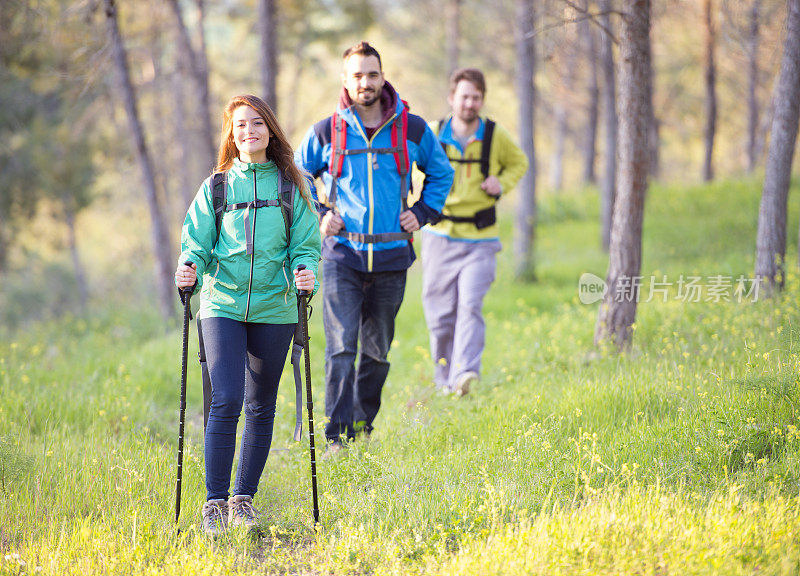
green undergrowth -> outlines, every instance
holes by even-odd
[[[66,318],[36,325],[0,342],[0,574],[796,574],[800,569],[800,311],[797,304],[800,287],[792,250],[786,289],[772,300],[733,294],[734,279],[752,275],[759,186],[754,180],[688,188],[653,187],[649,192],[645,224],[643,277],[647,286],[653,277],[667,287],[648,300],[643,289],[631,351],[621,355],[594,348],[592,341],[598,305],[579,302],[578,279],[584,271],[604,276],[607,258],[600,249],[597,198],[591,190],[542,199],[536,245],[538,283],[522,284],[512,280],[511,213],[502,216],[504,243],[496,281],[485,306],[488,330],[482,382],[461,400],[436,393],[430,379],[432,368],[421,304],[419,267],[412,268],[390,358],[393,364],[374,434],[358,440],[340,457],[318,461],[321,526],[312,526],[308,442],[292,443],[294,391],[290,371],[286,371],[280,392],[272,450],[255,502],[263,513],[263,537],[252,539],[237,532],[213,542],[197,532],[203,496],[202,405],[193,328],[180,534],[173,527],[180,364],[179,327],[160,325],[150,304],[100,308],[89,318]],[[318,443],[324,419],[323,344],[320,303],[315,301],[311,342]],[[706,291],[716,277],[731,278],[727,299],[704,291],[697,302],[685,297],[678,280],[698,276]],[[791,197],[789,230],[797,230],[797,193]]]

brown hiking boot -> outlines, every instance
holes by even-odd
[[[248,495],[237,495],[230,498],[228,502],[228,525],[232,527],[243,525],[249,530],[258,530],[258,510],[252,505],[252,497]]]
[[[459,397],[467,395],[469,393],[471,386],[478,383],[479,377],[477,373],[473,371],[467,371],[459,376],[455,384],[453,391],[454,394]]]
[[[208,534],[213,536],[217,536],[223,533],[227,527],[228,515],[228,503],[223,499],[208,500],[203,506],[202,511],[202,523],[203,531]]]

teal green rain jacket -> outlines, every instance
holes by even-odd
[[[295,189],[294,212],[291,228],[291,243],[288,247],[284,219],[280,205],[231,210],[224,213],[218,240],[212,200],[210,176],[202,185],[188,211],[182,230],[180,263],[191,261],[197,265],[198,282],[195,292],[202,293],[198,318],[225,317],[245,322],[288,324],[298,322],[296,293],[292,271],[303,263],[317,275],[321,249],[321,240],[316,213]],[[227,176],[227,205],[231,205],[256,200],[279,200],[279,172],[272,160],[262,164],[240,162],[237,158]],[[253,254],[247,254],[245,218],[248,213],[253,236]]]

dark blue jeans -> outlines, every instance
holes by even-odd
[[[245,407],[245,423],[233,495],[255,495],[270,449],[279,382],[296,324],[268,324],[246,323],[226,318],[204,318],[202,322],[203,337],[212,388],[212,400],[205,435],[205,462],[207,499],[228,499],[232,465],[235,452],[237,426],[243,403]]]
[[[358,271],[334,261],[323,261],[323,319],[326,342],[325,368],[326,374],[326,414],[329,419],[326,429],[326,436],[330,441],[344,435],[353,439],[356,431],[363,428],[369,433],[381,403],[381,392],[389,371],[388,353],[393,338],[395,318],[402,302],[406,281],[406,270],[369,273]],[[360,341],[360,353],[357,369],[355,363]]]

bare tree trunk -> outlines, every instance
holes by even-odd
[[[554,130],[554,147],[551,159],[550,181],[551,187],[554,191],[561,191],[563,188],[563,163],[565,148],[565,144],[567,129],[567,110],[562,98],[558,98],[559,101],[554,104],[555,108],[554,113],[555,117]]]
[[[535,88],[534,84],[535,68],[535,33],[534,26],[536,5],[534,0],[516,0],[516,21],[515,36],[517,69],[516,88],[519,105],[519,136],[521,148],[529,158],[529,167],[518,186],[518,200],[514,238],[515,276],[521,279],[535,280],[535,269],[534,242],[536,219],[536,163],[534,137]]]
[[[190,164],[191,152],[191,140],[185,122],[179,121],[174,123],[177,137],[180,142],[177,148],[177,165],[183,167],[179,172],[178,181],[181,191],[182,206],[178,213],[185,214],[193,199],[196,188],[193,188],[194,183],[190,177],[190,170],[185,169]],[[172,107],[171,112],[178,119],[185,111],[184,104],[186,100],[185,71],[183,66],[179,63],[178,68],[172,75],[172,91],[174,96],[171,100]]]
[[[760,8],[761,0],[754,0],[750,12],[750,23],[747,41],[748,73],[748,138],[747,149],[748,163],[747,170],[750,174],[756,167],[758,157],[756,153],[757,148],[758,110],[757,88],[759,81],[758,51],[760,38]]]
[[[714,176],[713,165],[713,151],[716,128],[717,112],[716,80],[715,43],[714,11],[713,0],[704,0],[704,20],[706,52],[705,59],[705,110],[706,122],[704,132],[705,151],[703,169],[703,180],[707,182],[713,180]]]
[[[626,0],[624,6],[620,43],[620,109],[626,112],[620,117],[619,146],[620,159],[618,170],[619,189],[614,211],[607,278],[607,289],[598,316],[595,333],[595,343],[611,342],[620,350],[630,345],[632,326],[635,320],[639,291],[638,277],[641,269],[642,227],[649,166],[647,147],[648,129],[651,119],[651,95],[648,79],[650,72],[649,32],[650,28],[650,0]]]
[[[128,118],[131,135],[142,172],[144,189],[150,212],[152,228],[151,233],[156,266],[156,282],[162,316],[168,320],[174,313],[174,301],[175,291],[172,279],[173,275],[171,249],[168,232],[163,219],[161,208],[159,204],[154,173],[137,110],[135,96],[129,74],[126,53],[119,30],[115,0],[105,0],[105,10],[107,18],[109,36],[122,90],[122,97]]]
[[[583,172],[582,179],[585,184],[594,184],[596,180],[595,168],[596,146],[599,111],[599,83],[598,74],[597,41],[596,34],[588,19],[583,19],[580,24],[580,33],[584,41],[586,58],[588,62],[589,70],[588,95],[589,99],[586,129],[586,135],[583,148]],[[589,0],[584,0],[583,7],[588,13],[589,7]]]
[[[575,38],[570,29],[564,38],[563,47],[564,59],[562,63],[559,77],[561,81],[561,91],[556,93],[554,108],[555,121],[554,126],[554,149],[551,161],[551,169],[550,174],[551,188],[555,191],[561,191],[564,187],[564,160],[566,139],[569,128],[568,119],[568,110],[573,109],[572,102],[574,83],[574,71],[576,66]]]
[[[88,285],[86,277],[85,269],[80,258],[77,247],[75,217],[75,211],[73,207],[72,200],[69,194],[64,194],[62,197],[65,221],[67,226],[67,244],[71,257],[73,270],[79,295],[79,302],[81,311],[86,311],[88,300]]]
[[[462,0],[447,0],[445,7],[446,37],[446,46],[447,58],[448,76],[459,67],[459,56],[461,8]]]
[[[203,165],[210,172],[215,162],[216,156],[214,130],[211,120],[210,107],[210,97],[207,62],[205,55],[205,48],[195,51],[192,46],[188,30],[184,24],[183,15],[177,0],[168,0],[176,24],[176,28],[181,57],[185,58],[192,75],[196,89],[196,98],[199,102],[200,112],[200,123],[202,134],[200,145],[204,155]],[[202,18],[200,24],[202,28]]]
[[[784,265],[786,246],[786,227],[787,203],[793,159],[800,119],[800,0],[787,0],[787,28],[779,78],[774,103],[774,114],[766,163],[765,178],[760,206],[758,225],[755,275],[762,281],[762,288],[769,294],[784,286]]]
[[[649,33],[647,38],[649,59],[650,61],[649,72],[647,80],[648,90],[650,97],[650,117],[648,129],[648,137],[647,142],[649,161],[649,175],[656,181],[660,176],[660,130],[661,120],[656,116],[655,109],[653,104],[655,91],[655,71],[653,59],[652,44],[652,39]]]
[[[276,19],[276,0],[259,0],[259,18],[261,37],[261,66],[262,94],[277,116],[277,97],[276,82],[278,73],[277,54]]]
[[[602,244],[604,251],[609,249],[616,183],[617,129],[618,118],[616,109],[615,70],[612,39],[611,34],[613,30],[609,13],[611,9],[611,0],[600,0],[599,6],[602,13],[601,22],[605,31],[602,33],[600,46],[603,78],[603,87],[605,142],[605,153],[604,172],[601,185],[602,223]]]
[[[10,244],[8,240],[9,233],[7,229],[9,222],[6,215],[7,214],[5,206],[0,206],[0,272],[6,272],[8,261],[8,248]]]

